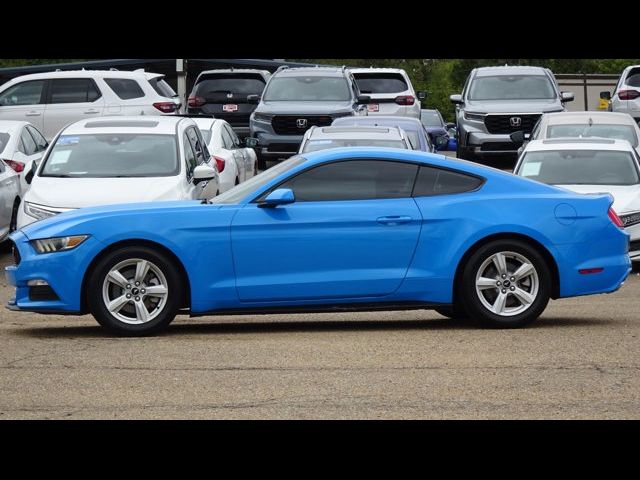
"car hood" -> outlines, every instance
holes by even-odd
[[[351,112],[353,111],[351,101],[341,102],[304,101],[263,101],[255,111],[258,113],[271,114],[325,114]]]
[[[178,185],[182,178],[173,176],[172,177],[134,178],[73,178],[37,177],[25,197],[25,201],[56,208],[78,208],[99,205],[166,200],[178,200]]]
[[[505,100],[475,101],[467,100],[465,104],[465,110],[470,112],[493,113],[535,113],[557,111],[561,111],[562,107],[557,99],[549,100]]]
[[[640,211],[640,185],[622,186],[592,185],[559,185],[562,187],[577,193],[581,193],[585,194],[592,193],[609,193],[613,195],[615,200],[613,206],[614,210],[619,214],[623,214],[634,211]]]

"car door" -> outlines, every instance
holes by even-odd
[[[1,160],[0,161],[0,237],[4,237],[9,231],[14,202],[19,190],[19,178],[17,173],[10,167]]]
[[[240,300],[246,302],[277,301],[322,301],[328,299],[357,299],[389,295],[399,287],[405,276],[416,246],[421,226],[421,215],[410,193],[419,167],[414,164],[382,160],[355,159],[320,165],[298,174],[276,188],[291,188],[296,196],[295,203],[264,209],[256,202],[248,203],[233,218],[231,233],[237,292]]]
[[[249,172],[251,168],[249,164],[251,160],[243,148],[237,135],[229,125],[224,125],[225,128],[231,140],[231,147],[238,170],[238,174],[240,182],[247,181],[247,172]]]
[[[233,159],[234,167],[239,182],[244,181],[244,175],[243,171],[244,167],[244,156],[238,149],[239,145],[235,145],[232,134],[232,129],[227,124],[223,124],[221,129],[222,143],[224,149],[227,150]]]
[[[32,80],[18,83],[8,88],[0,94],[0,120],[10,120],[27,121],[42,130],[44,120],[46,80]]]
[[[44,115],[43,133],[47,139],[51,139],[64,127],[69,124],[82,119],[97,118],[103,115],[104,99],[93,79],[87,78],[50,79],[47,97],[47,104]]]

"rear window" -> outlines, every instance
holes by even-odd
[[[359,73],[354,75],[357,84],[362,94],[395,93],[405,92],[409,87],[401,74],[389,73]]]
[[[114,92],[119,98],[124,100],[140,98],[145,96],[144,92],[140,86],[135,80],[127,79],[105,78],[104,81]]]
[[[155,77],[157,78],[150,79],[149,82],[152,87],[156,92],[160,96],[168,98],[172,98],[177,97],[176,93],[169,84],[165,81],[163,77]]]
[[[636,87],[640,87],[640,66],[639,68],[635,68],[631,69],[627,77],[626,82],[625,80],[626,85]]]
[[[261,75],[253,74],[245,75],[233,74],[205,74],[200,77],[195,87],[195,93],[199,96],[212,101],[226,102],[228,98],[233,98],[238,97],[246,99],[247,95],[260,95],[264,89],[265,83]]]

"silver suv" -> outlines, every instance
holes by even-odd
[[[530,134],[535,124],[543,113],[565,111],[564,103],[574,100],[574,94],[570,92],[560,92],[558,85],[552,72],[548,69],[540,67],[518,66],[503,66],[477,68],[472,70],[465,83],[462,94],[451,95],[450,99],[456,106],[457,130],[457,157],[471,160],[475,160],[490,156],[506,155],[515,156],[519,145],[513,142],[509,135],[518,131]]]
[[[259,104],[250,117],[250,136],[257,140],[256,151],[258,155],[259,168],[264,169],[267,159],[274,160],[291,156],[297,153],[304,134],[311,126],[330,126],[335,118],[360,114],[366,115],[366,105],[370,100],[369,96],[361,95],[352,73],[344,67],[318,67],[284,68],[280,67],[270,78],[261,97],[255,94],[248,97]]]

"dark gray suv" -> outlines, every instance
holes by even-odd
[[[250,134],[257,140],[256,151],[258,155],[259,168],[264,169],[266,160],[276,160],[289,157],[297,153],[304,134],[311,126],[330,126],[335,118],[362,114],[366,115],[366,105],[371,97],[361,95],[353,76],[349,70],[344,67],[316,67],[286,68],[282,67],[271,76],[261,96],[254,95],[250,98],[259,104],[250,117]]]
[[[462,94],[451,95],[450,100],[456,105],[457,135],[457,157],[475,161],[484,157],[506,155],[515,156],[520,145],[512,141],[510,134],[520,131],[530,134],[534,126],[543,113],[565,111],[564,103],[573,100],[574,94],[570,92],[560,92],[558,85],[552,72],[548,69],[540,67],[518,66],[503,66],[499,67],[485,67],[472,70],[465,83]]]

